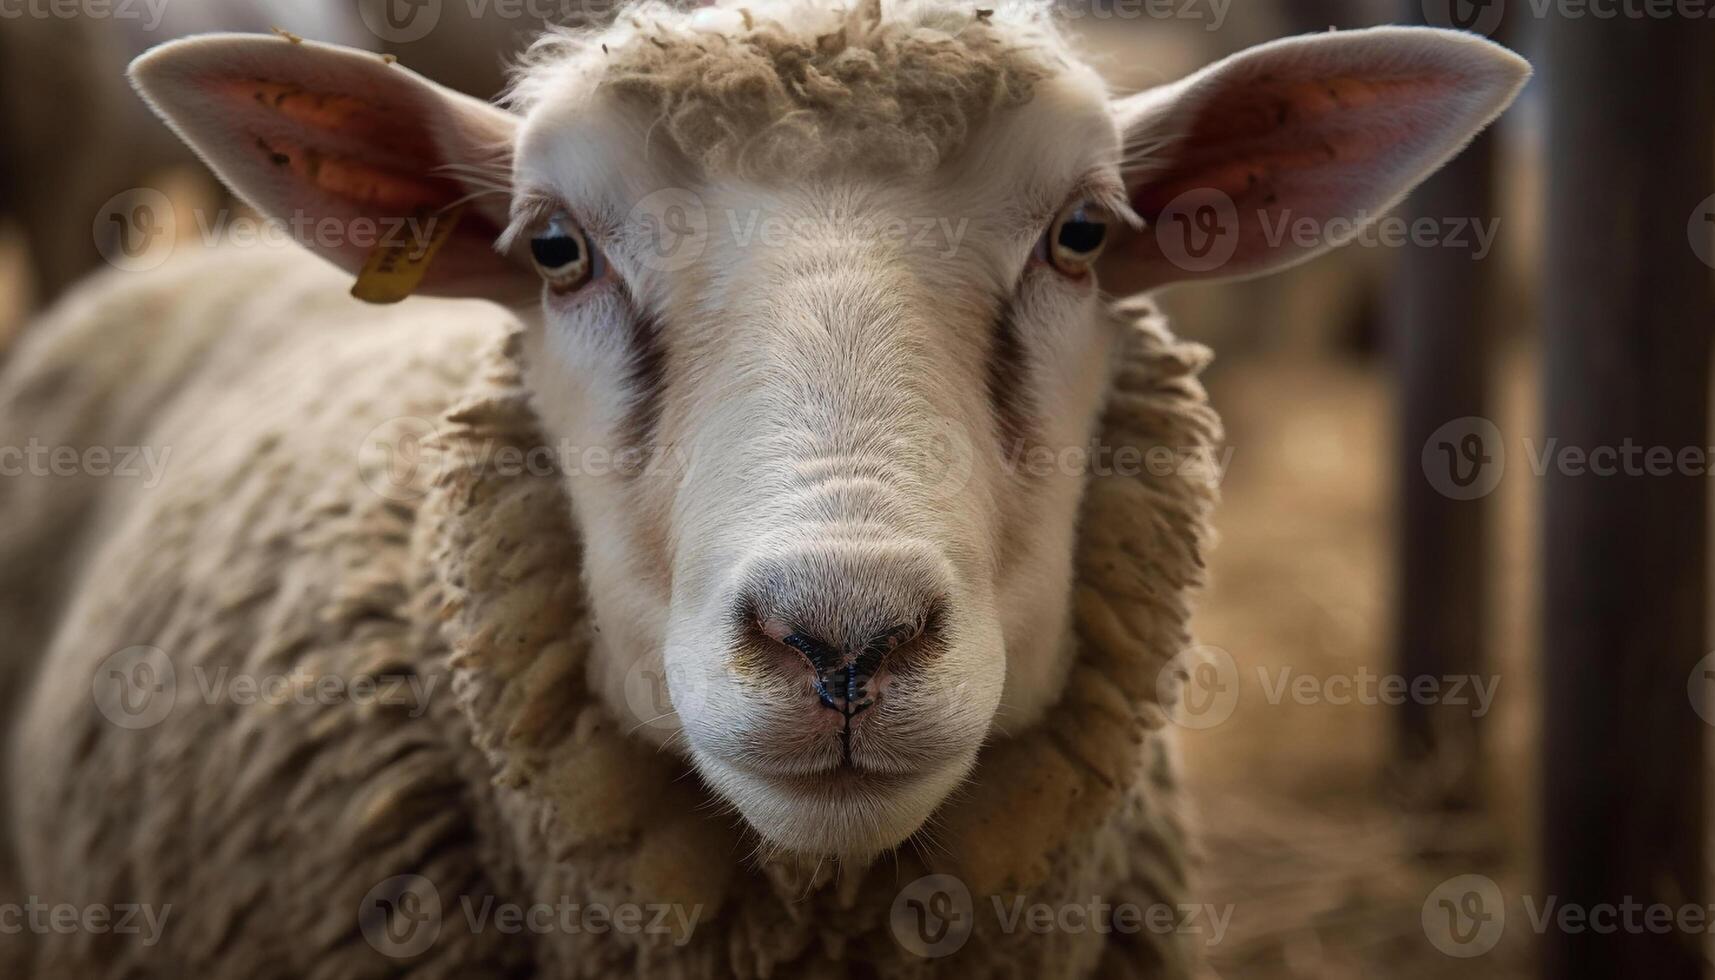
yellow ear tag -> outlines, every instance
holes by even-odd
[[[463,215],[465,206],[461,204],[423,219],[409,221],[385,234],[368,256],[350,293],[356,298],[372,304],[399,303],[418,289],[436,255],[453,233]]]

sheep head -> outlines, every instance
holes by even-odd
[[[592,681],[629,728],[687,753],[701,776],[770,843],[803,854],[866,858],[913,834],[968,773],[989,733],[1029,727],[1058,699],[1072,654],[1070,598],[1078,509],[1090,465],[1126,465],[1092,447],[1120,332],[1103,299],[1194,279],[1258,274],[1302,260],[1353,235],[1449,157],[1509,103],[1529,72],[1521,60],[1470,35],[1386,28],[1292,39],[1245,52],[1175,85],[1115,100],[1035,6],[987,10],[905,1],[829,10],[791,2],[689,11],[643,5],[604,31],[553,35],[523,65],[509,111],[457,96],[373,55],[308,43],[223,36],[173,43],[139,60],[133,74],[142,92],[235,189],[262,210],[313,230],[305,243],[356,273],[372,255],[353,229],[414,217],[435,247],[391,259],[423,276],[422,293],[487,298],[516,307],[525,323],[529,387],[573,500],[599,639]],[[1327,229],[1314,243],[1275,234],[1282,216]],[[670,707],[635,695],[664,677]]]

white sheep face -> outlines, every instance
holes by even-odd
[[[587,559],[604,644],[609,700],[637,711],[638,675],[665,676],[677,718],[634,718],[644,731],[682,731],[700,771],[772,840],[803,850],[876,851],[914,831],[968,770],[996,718],[1005,729],[1029,724],[1057,695],[1066,663],[1072,537],[1084,473],[1018,465],[1032,446],[1083,446],[1091,440],[1115,337],[1091,270],[1107,225],[1098,202],[1123,199],[1118,130],[1098,79],[1072,70],[990,128],[957,162],[919,177],[850,174],[759,183],[693,177],[647,153],[648,123],[579,93],[534,107],[522,128],[515,176],[524,234],[553,263],[565,249],[596,257],[581,285],[549,289],[528,341],[531,386],[549,433],[568,445],[630,450],[629,465],[568,474],[580,525],[592,533]]]
[[[1307,258],[1351,235],[1444,161],[1509,103],[1529,72],[1522,61],[1481,40],[1444,31],[1389,29],[1291,39],[1247,52],[1174,85],[1112,102],[1036,8],[989,13],[933,1],[832,11],[789,2],[690,15],[654,8],[605,32],[556,42],[524,74],[516,115],[447,92],[369,54],[258,38],[209,37],[164,46],[133,66],[139,88],[235,189],[267,213],[352,221],[443,211],[477,194],[476,203],[434,261],[424,292],[490,298],[521,309],[535,406],[566,467],[598,629],[592,679],[627,728],[687,754],[701,776],[771,845],[805,854],[864,859],[913,835],[970,770],[986,738],[1030,725],[1059,697],[1073,647],[1069,602],[1083,471],[1018,465],[1035,448],[1086,447],[1095,435],[1119,330],[1102,299],[1181,281],[1257,274]],[[1027,84],[998,97],[968,83],[918,91],[902,125],[931,121],[935,147],[821,134],[790,151],[762,146],[773,166],[691,149],[669,136],[750,115],[767,94],[691,119],[617,95],[615,63],[663,99],[723,66],[677,62],[704,49],[790,48],[816,58],[838,30],[879,50],[964,51],[992,81],[982,60],[1025,51]],[[1169,236],[1186,195],[1228,204],[1224,263],[1186,263]],[[826,123],[857,110],[824,92],[763,120]],[[1270,235],[1284,218],[1314,220],[1331,233],[1315,243]],[[368,251],[317,239],[326,257],[355,271]],[[655,710],[650,679],[665,676],[672,711]],[[865,166],[900,145],[911,167]],[[963,111],[968,128],[935,127]]]

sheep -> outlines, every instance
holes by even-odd
[[[1113,100],[1041,9],[864,0],[838,9],[782,0],[688,12],[644,4],[602,30],[552,34],[532,49],[504,110],[454,94],[370,53],[224,35],[167,44],[133,66],[140,91],[231,187],[265,214],[317,219],[303,249],[227,248],[176,259],[147,277],[107,273],[54,309],[0,374],[0,447],[170,449],[157,481],[48,476],[0,482],[8,735],[5,888],[76,907],[138,902],[166,913],[152,942],[106,933],[30,936],[39,976],[1189,977],[1215,931],[1194,915],[1192,819],[1178,790],[1171,720],[1213,508],[1219,423],[1197,380],[1209,354],[1174,338],[1145,295],[1173,281],[1264,273],[1337,245],[1268,240],[1259,219],[1285,209],[1347,224],[1388,207],[1504,109],[1529,73],[1523,62],[1475,37],[1387,28],[1264,45],[1164,88]],[[1219,262],[1171,237],[1184,195],[1225,195],[1237,215]],[[359,241],[358,228],[419,223],[406,244]],[[747,216],[790,231],[749,241]],[[963,228],[956,241],[919,242],[920,229]]]

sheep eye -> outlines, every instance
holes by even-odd
[[[558,211],[548,219],[530,241],[530,254],[537,271],[551,288],[557,292],[569,292],[582,286],[593,278],[596,259],[585,236],[568,215]]]
[[[1086,202],[1081,202],[1061,211],[1048,232],[1045,251],[1051,264],[1062,273],[1072,276],[1081,276],[1087,273],[1101,253],[1107,238],[1109,220],[1107,214],[1099,208]]]

